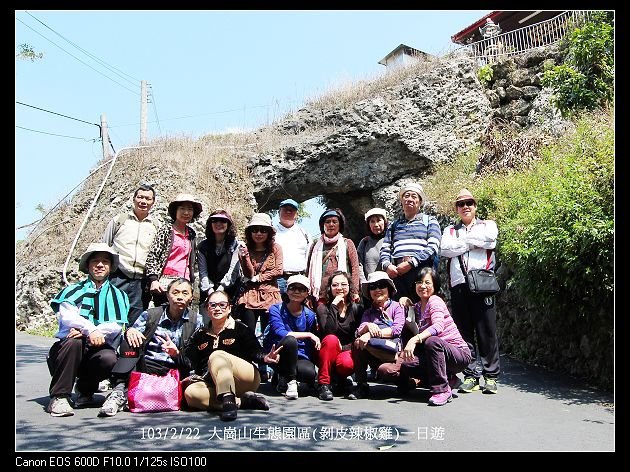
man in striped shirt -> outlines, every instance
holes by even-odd
[[[418,297],[415,291],[415,281],[421,268],[428,266],[432,266],[434,255],[439,254],[440,244],[442,233],[437,219],[433,216],[425,215],[422,211],[426,199],[422,186],[413,182],[402,185],[399,191],[399,196],[403,212],[403,215],[394,221],[386,233],[380,251],[380,262],[383,268],[394,282],[397,291],[395,297],[396,301],[403,296],[411,299],[414,303],[418,301]]]
[[[69,402],[75,380],[78,397],[75,401],[75,407],[87,406],[93,402],[93,395],[97,390],[100,381],[108,378],[117,360],[116,348],[123,325],[127,323],[129,308],[129,302],[127,294],[111,284],[109,280],[110,273],[116,270],[118,263],[118,254],[105,243],[92,243],[80,259],[79,270],[90,275],[86,280],[68,286],[61,290],[51,302],[51,307],[58,317],[59,329],[55,336],[59,339],[50,349],[47,361],[52,378],[49,390],[51,400],[47,410],[53,417],[70,416],[75,413]]]

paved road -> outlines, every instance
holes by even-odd
[[[497,395],[461,394],[451,403],[442,407],[427,406],[428,391],[419,388],[404,400],[397,397],[395,386],[372,384],[373,399],[352,401],[337,397],[331,402],[323,402],[312,396],[301,397],[296,401],[289,401],[273,392],[270,384],[262,384],[260,391],[268,395],[271,411],[241,411],[236,422],[222,423],[217,416],[201,412],[178,412],[143,414],[123,412],[112,418],[97,418],[98,408],[80,409],[73,417],[53,418],[44,411],[48,401],[49,376],[44,356],[54,340],[16,332],[15,453],[31,451],[103,451],[107,452],[192,451],[389,451],[615,451],[615,415],[612,395],[591,388],[573,379],[521,363],[501,355],[503,373]]]

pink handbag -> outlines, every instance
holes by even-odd
[[[182,395],[180,384],[180,375],[178,369],[170,369],[166,376],[161,376],[133,371],[131,372],[128,387],[128,402],[129,410],[134,413],[145,412],[175,411],[180,410]]]

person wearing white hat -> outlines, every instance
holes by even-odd
[[[177,195],[175,199],[169,203],[168,211],[171,221],[161,226],[157,232],[147,256],[146,267],[146,276],[155,306],[169,303],[166,295],[168,285],[172,280],[182,277],[194,282],[194,272],[196,261],[196,232],[189,224],[197,219],[203,210],[202,205],[193,195],[182,193]]]
[[[283,271],[283,250],[275,241],[275,231],[270,216],[264,213],[255,213],[245,229],[246,244],[241,244],[239,251],[239,257],[243,278],[241,282],[242,288],[235,303],[238,317],[255,333],[258,319],[263,334],[268,323],[270,306],[281,301],[281,296],[277,281]],[[265,383],[268,379],[266,366],[260,365],[261,380]]]
[[[309,247],[312,241],[310,236],[297,222],[299,205],[294,199],[288,198],[280,202],[279,207],[279,223],[275,226],[276,230],[275,241],[282,247],[283,253],[283,275],[277,279],[280,291],[284,299],[286,292],[286,281],[290,276],[300,274],[304,275],[306,272],[307,256]]]
[[[287,281],[287,293],[289,301],[272,305],[269,309],[269,329],[263,340],[264,351],[271,352],[273,348],[282,348],[279,362],[274,368],[278,375],[277,391],[285,394],[286,398],[294,400],[298,398],[298,382],[304,382],[314,389],[316,377],[316,370],[315,363],[317,351],[321,349],[321,341],[317,334],[318,328],[315,313],[305,304],[310,290],[310,282],[306,276],[298,274],[290,277]]]
[[[77,378],[76,388],[78,396],[75,402],[75,407],[87,406],[93,403],[93,394],[97,391],[99,382],[108,378],[117,360],[116,352],[117,342],[124,326],[127,322],[129,303],[127,294],[110,283],[109,276],[118,266],[119,257],[115,251],[105,243],[91,243],[80,259],[79,270],[89,275],[84,281],[69,285],[59,292],[51,302],[51,307],[58,317],[59,328],[55,336],[58,340],[50,349],[47,360],[52,378],[49,391],[51,400],[46,410],[54,417],[70,416],[75,414],[69,401],[74,383]]]
[[[387,215],[385,210],[381,208],[372,208],[365,213],[365,219],[367,234],[358,244],[357,251],[359,259],[360,275],[361,283],[365,283],[369,274],[377,270],[383,270],[380,261],[380,251],[387,228]]]
[[[403,215],[394,221],[387,230],[380,251],[380,263],[394,283],[397,289],[396,300],[403,296],[411,298],[415,303],[418,299],[414,284],[420,269],[425,266],[433,266],[434,260],[439,254],[442,233],[437,217],[425,214],[422,210],[427,200],[422,185],[412,182],[401,185],[398,193],[403,212]]]
[[[496,262],[495,250],[498,234],[498,229],[495,221],[476,218],[477,203],[471,192],[465,188],[460,190],[455,199],[455,207],[461,222],[445,227],[442,239],[442,256],[450,258],[449,280],[450,284],[452,316],[464,339],[468,343],[473,359],[463,372],[464,380],[458,391],[468,393],[480,390],[480,376],[484,377],[483,393],[493,394],[497,392],[497,379],[500,374],[499,345],[496,330],[496,316],[495,297],[478,295],[470,292],[463,270],[478,269],[495,270]],[[481,358],[481,369],[477,366]]]

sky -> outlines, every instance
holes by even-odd
[[[27,43],[44,58],[33,61],[15,60],[15,214],[16,240],[24,239],[32,227],[16,229],[42,218],[38,206],[49,209],[73,191],[97,165],[103,154],[98,125],[105,114],[114,150],[138,145],[140,138],[140,80],[146,80],[150,86],[147,137],[199,137],[206,134],[253,130],[302,107],[306,101],[353,82],[376,78],[387,70],[378,62],[401,43],[438,56],[456,47],[449,38],[489,12],[485,10],[409,10],[213,11],[139,11],[15,10],[15,49],[18,54],[20,44]],[[322,208],[313,203],[306,205],[313,218],[302,223],[310,233],[318,233],[317,220]]]

